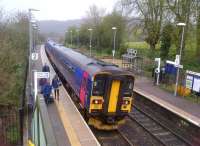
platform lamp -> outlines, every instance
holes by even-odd
[[[64,45],[66,45],[68,47],[69,42],[68,33],[70,31],[66,30],[65,33],[65,40]]]
[[[116,48],[115,49],[116,45],[115,47],[116,43],[115,45],[116,36],[117,28],[116,27],[112,27],[113,33],[113,48],[112,52],[113,58],[113,62],[114,64],[114,60]]]
[[[32,13],[34,11],[38,11],[40,10],[30,8],[29,10],[28,8],[28,12],[29,26],[29,50],[28,54],[29,58],[28,61],[29,59],[28,64],[29,64],[28,67],[28,81],[29,89],[28,87],[29,91],[28,93],[29,95],[27,96],[32,96],[32,78],[31,63],[32,65],[31,61],[32,49],[33,45],[31,44],[33,44],[33,40],[32,31],[33,27],[32,24],[33,24],[37,21],[33,20]],[[20,129],[22,128],[23,129],[23,118],[21,123],[20,121],[21,124],[22,122],[22,127],[20,123]],[[21,113],[23,117],[23,115],[24,111],[23,113],[24,102],[23,104],[22,107],[22,113]],[[21,142],[23,146],[23,137],[22,135]],[[23,136],[23,131],[24,130],[20,130],[20,132]]]
[[[29,23],[29,66],[28,70],[30,79],[29,78],[30,93],[31,95],[32,93],[32,78],[31,63],[31,57],[32,53],[33,41],[32,30],[33,26],[32,25],[37,22],[35,21],[37,20],[33,19],[32,12],[35,11],[40,11],[36,9],[31,9],[33,8],[29,9],[28,8]]]
[[[33,32],[33,49],[35,52],[36,42],[36,31],[38,30],[38,26],[35,22],[33,25],[32,23],[33,30],[32,34]]]
[[[72,46],[72,30],[70,30],[70,34],[71,42],[71,48]]]
[[[93,29],[91,28],[88,29],[90,33],[90,57],[92,54],[92,49],[91,51],[92,43],[92,33]]]
[[[76,30],[77,34],[77,47],[79,47],[79,29]]]
[[[179,59],[178,62],[179,62],[178,66],[179,64],[180,66],[182,52],[184,39],[185,28],[186,24],[184,23],[177,23],[177,26],[182,27],[182,28],[181,42],[179,43],[181,43],[180,46]],[[174,96],[178,95],[177,94],[178,84],[179,78],[179,74],[180,70],[179,66],[177,68],[176,79],[176,83],[175,85]]]

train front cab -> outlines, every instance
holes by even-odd
[[[90,101],[90,106],[89,111],[90,115],[95,115],[95,117],[99,117],[99,119],[95,118],[90,118],[89,124],[99,129],[103,129],[107,130],[111,129],[115,129],[117,128],[119,124],[124,123],[124,117],[131,111],[131,107],[133,100],[133,95],[134,77],[129,75],[123,74],[125,75],[113,75],[108,73],[104,73],[102,74],[98,74],[94,77],[91,96]]]

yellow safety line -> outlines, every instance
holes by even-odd
[[[69,121],[64,109],[64,107],[61,100],[59,102],[55,101],[57,107],[59,111],[60,116],[66,132],[70,141],[71,145],[74,146],[81,146],[81,144],[71,124],[70,125],[70,121]]]

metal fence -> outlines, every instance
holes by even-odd
[[[18,111],[14,111],[2,112],[1,110],[0,117],[0,146],[13,146],[20,145],[20,128],[19,123],[20,125],[19,117],[19,113]]]

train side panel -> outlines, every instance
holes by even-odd
[[[80,102],[83,108],[86,108],[88,111],[90,107],[90,95],[91,87],[92,83],[91,78],[88,73],[84,71],[78,67],[74,65],[71,61],[67,59],[67,57],[62,54],[56,49],[53,47],[51,46],[53,45],[46,44],[45,47],[48,54],[50,58],[61,73],[65,79],[70,85],[76,94],[80,99]]]

